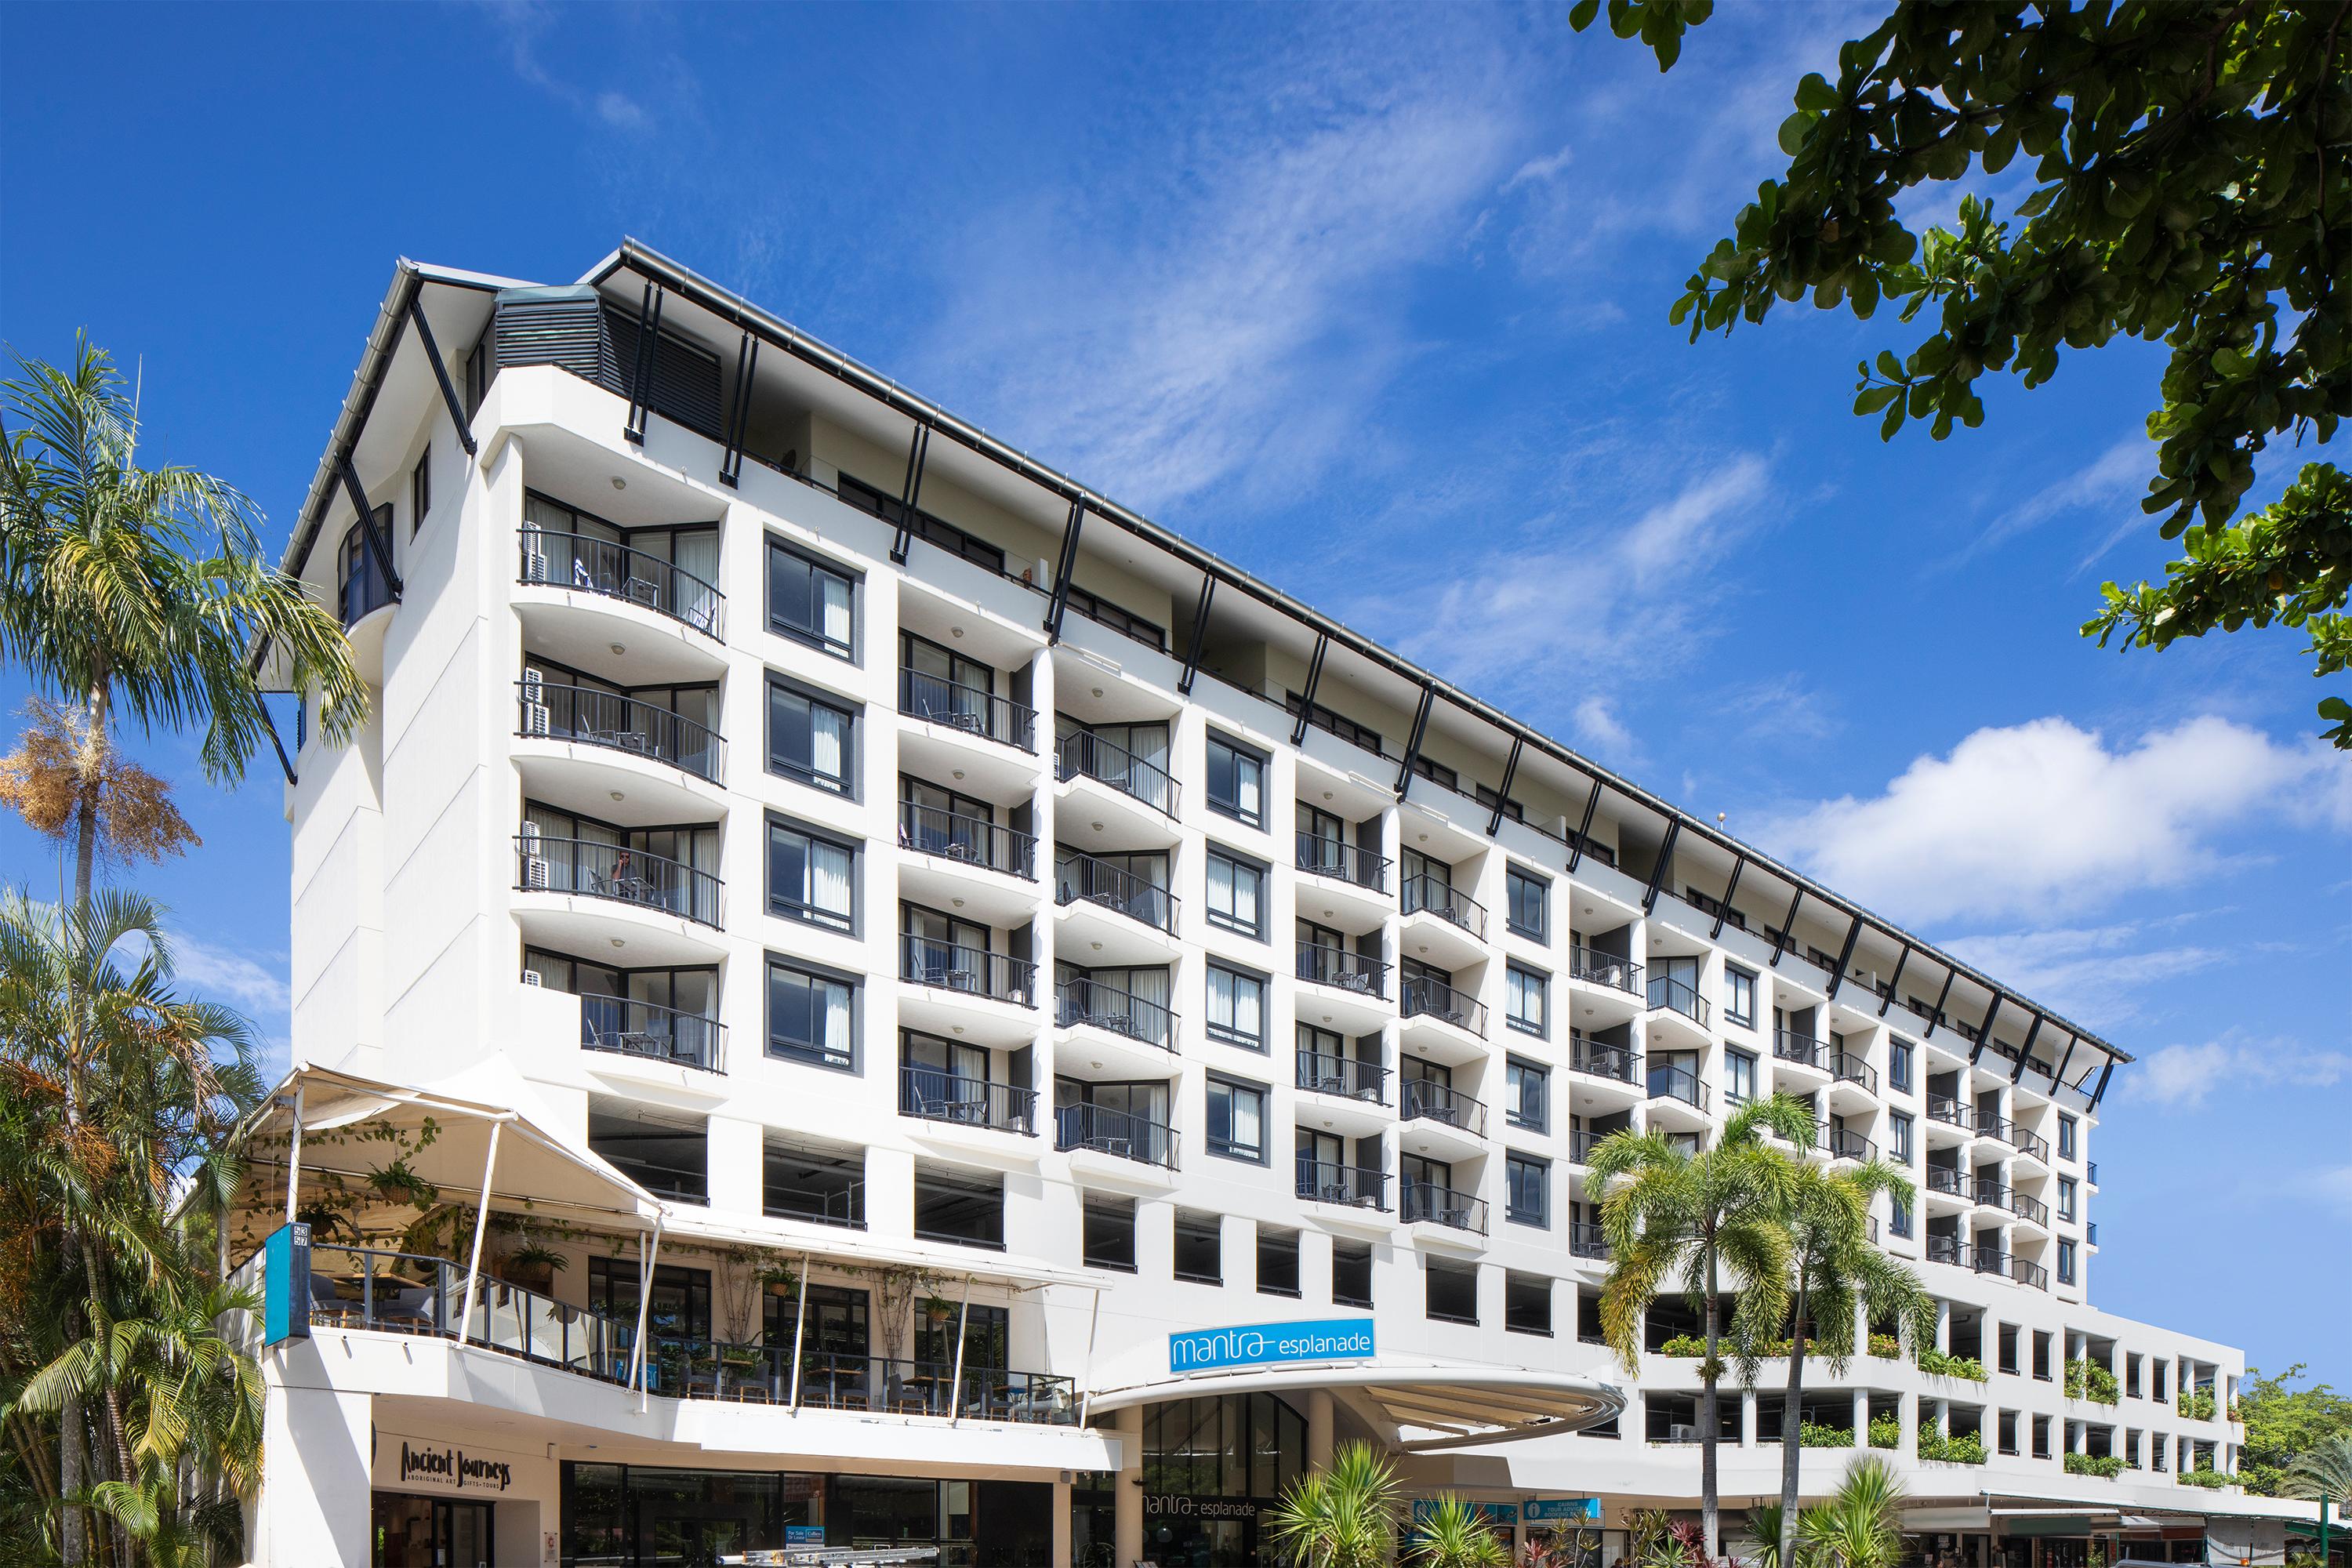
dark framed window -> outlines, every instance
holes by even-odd
[[[432,448],[428,441],[411,474],[411,506],[412,539],[419,531],[431,508]]]
[[[1083,1215],[1082,1260],[1086,1266],[1132,1273],[1136,1271],[1136,1200],[1089,1195],[1085,1200]]]
[[[845,473],[837,476],[836,491],[840,499],[950,552],[1003,576],[1006,561],[1003,550],[919,508],[910,511],[898,500]]]
[[[1416,754],[1412,761],[1411,771],[1412,774],[1427,779],[1442,787],[1459,793],[1458,773],[1453,767],[1434,761],[1423,755]]]
[[[1510,1125],[1538,1132],[1549,1131],[1549,1068],[1514,1057],[1507,1058],[1506,1096],[1506,1117]]]
[[[1206,773],[1208,800],[1212,808],[1253,826],[1264,827],[1266,760],[1263,753],[1212,732],[1206,740]]]
[[[1548,940],[1548,907],[1549,881],[1512,867],[1507,868],[1507,924],[1513,932],[1538,941]]]
[[[2075,1279],[2075,1245],[2072,1240],[2061,1239],[2057,1245],[2057,1277],[2061,1283],[2074,1283]]]
[[[1758,1058],[1750,1053],[1735,1050],[1726,1050],[1726,1096],[1728,1100],[1744,1103],[1756,1098],[1758,1090]]]
[[[1218,1156],[1263,1164],[1267,1159],[1265,1120],[1267,1097],[1265,1088],[1212,1075],[1205,1084],[1205,1136],[1209,1152]]]
[[[1516,1153],[1507,1155],[1506,1216],[1512,1222],[1540,1227],[1549,1226],[1549,1162],[1534,1156]]]
[[[845,660],[855,661],[856,575],[837,566],[827,564],[772,539],[768,542],[768,616],[771,630]]]
[[[1548,1035],[1548,975],[1512,963],[1507,968],[1507,1023],[1513,1028],[1540,1038]]]
[[[1331,1299],[1335,1305],[1351,1306],[1368,1310],[1372,1307],[1372,1249],[1370,1243],[1335,1238],[1332,1244],[1332,1267]]]
[[[1267,1049],[1265,1029],[1268,987],[1265,977],[1213,963],[1206,965],[1206,1030],[1212,1038],[1262,1053]]]
[[[772,771],[798,782],[844,796],[855,796],[857,716],[855,708],[772,676],[769,684],[769,764]]]
[[[1751,1028],[1756,1022],[1757,994],[1757,976],[1751,972],[1727,965],[1725,972],[1726,982],[1725,1012],[1730,1022]]]
[[[1553,1332],[1552,1296],[1554,1281],[1545,1277],[1507,1272],[1505,1287],[1506,1331],[1549,1337]]]
[[[2077,1196],[2077,1185],[2075,1180],[2070,1177],[2061,1177],[2057,1184],[2058,1216],[2063,1220],[2073,1221],[2076,1216]]]
[[[847,932],[855,931],[858,847],[782,819],[769,819],[768,897],[771,912],[785,918]]]
[[[1909,1163],[1913,1156],[1914,1118],[1906,1113],[1896,1112],[1890,1115],[1890,1151],[1896,1163]]]
[[[1066,603],[1069,609],[1113,630],[1163,651],[1168,647],[1165,628],[1074,584],[1067,588]]]
[[[2061,1158],[2073,1159],[2076,1152],[2077,1121],[2075,1117],[2062,1113],[2058,1120],[2058,1153]]]
[[[1297,1299],[1301,1295],[1299,1271],[1299,1232],[1260,1225],[1256,1236],[1256,1292]]]
[[[1310,726],[1321,729],[1375,755],[1382,755],[1382,738],[1380,732],[1349,719],[1318,703],[1309,705],[1299,692],[1286,692],[1285,710],[1294,718],[1305,714]]]
[[[1206,918],[1211,924],[1257,939],[1264,940],[1266,871],[1263,866],[1213,848],[1206,853]]]
[[[856,1063],[856,983],[851,977],[771,956],[768,961],[768,1052],[771,1056],[801,1060],[835,1068],[854,1069]]]
[[[928,1167],[919,1163],[916,1167],[912,1228],[917,1238],[1003,1250],[1004,1246],[1004,1203],[1003,1176]]]
[[[1909,1042],[1897,1037],[1890,1041],[1889,1080],[1894,1089],[1908,1091],[1912,1087],[1914,1058],[1914,1046]]]
[[[1893,1236],[1909,1238],[1913,1234],[1912,1210],[1909,1205],[1896,1199],[1892,1205],[1890,1228]]]
[[[1431,1320],[1474,1325],[1478,1321],[1477,1291],[1477,1267],[1474,1264],[1455,1264],[1432,1257],[1424,1261],[1425,1316]]]
[[[1216,1214],[1179,1209],[1174,1225],[1173,1273],[1178,1279],[1212,1284],[1222,1284],[1222,1216]]]

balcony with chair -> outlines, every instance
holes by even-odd
[[[900,978],[909,984],[978,999],[1027,1008],[1036,1006],[1035,963],[1003,953],[933,940],[908,932],[900,935]]]
[[[1643,966],[1625,957],[1580,944],[1570,947],[1563,973],[1580,997],[1580,1005],[1595,1007],[1597,1027],[1633,1018],[1645,1007],[1647,999]]]
[[[583,1048],[663,1065],[686,1067],[715,1074],[724,1074],[724,1026],[714,1018],[623,996],[584,994],[580,995]]]
[[[898,846],[908,852],[1024,880],[1035,880],[1035,837],[978,817],[902,800],[899,805]]]
[[[1475,963],[1489,956],[1486,949],[1487,912],[1476,900],[1436,877],[1425,872],[1402,878],[1399,893],[1404,939],[1424,948],[1432,963],[1453,965]]]
[[[1382,961],[1344,949],[1301,939],[1296,944],[1295,975],[1300,981],[1336,988],[1374,1001],[1385,1002],[1389,964]]]
[[[667,706],[640,699],[625,691],[549,680],[528,669],[518,684],[518,738],[573,744],[656,763],[711,784],[721,782],[723,739],[714,731]]]
[[[621,917],[635,929],[631,952],[647,963],[703,963],[720,951],[717,935],[700,936],[692,930],[649,922],[646,917],[673,919],[714,933],[721,928],[722,881],[714,874],[624,842],[549,836],[526,819],[513,842],[517,858],[516,892],[534,899],[593,900],[593,905],[530,904],[519,909],[530,940],[563,951],[594,951],[604,947],[614,933],[610,920]]]
[[[1827,1049],[1820,1039],[1809,1034],[1777,1028],[1774,1032],[1773,1053],[1776,1063],[1825,1073],[1830,1070]]]
[[[1063,735],[1055,745],[1055,780],[1066,803],[1064,815],[1085,813],[1102,817],[1112,836],[1139,846],[1166,847],[1176,842],[1180,786],[1166,769],[1083,727]]]
[[[1862,1054],[1842,1047],[1833,1047],[1828,1053],[1827,1065],[1834,1084],[1849,1089],[1856,1089],[1874,1100],[1879,1089],[1878,1074]]]
[[[1300,829],[1295,833],[1295,868],[1300,873],[1343,885],[1345,889],[1385,899],[1393,861],[1387,858],[1337,838]]]
[[[1654,1103],[1684,1107],[1703,1114],[1709,1110],[1710,1097],[1707,1086],[1694,1073],[1680,1067],[1654,1062],[1647,1070],[1648,1097]]]
[[[1653,973],[1646,984],[1646,1003],[1651,1029],[1664,1028],[1667,1034],[1698,1047],[1711,1043],[1708,1003],[1693,985],[1673,974]]]
[[[1339,1055],[1302,1050],[1297,1053],[1295,1067],[1295,1087],[1303,1091],[1344,1100],[1372,1107],[1385,1107],[1389,1069],[1378,1064]]]
[[[1483,1102],[1432,1079],[1401,1077],[1399,1083],[1399,1113],[1417,1146],[1446,1157],[1473,1157],[1486,1152],[1487,1109]]]
[[[1424,1182],[1406,1182],[1402,1185],[1400,1217],[1405,1224],[1423,1224],[1482,1237],[1487,1234],[1487,1204],[1474,1194]]]
[[[1131,1071],[1145,1077],[1164,1076],[1171,1068],[1168,1058],[1178,1051],[1177,1016],[1164,1005],[1104,982],[1078,974],[1066,974],[1055,986],[1055,1022],[1057,1028],[1088,1030],[1086,1051],[1100,1051],[1122,1071]]]
[[[1927,1097],[1927,1110],[1930,1123],[1968,1131],[1972,1129],[1974,1120],[1972,1110],[1965,1102],[1950,1097],[1931,1094]]]
[[[1643,1096],[1646,1085],[1642,1073],[1643,1057],[1628,1046],[1601,1042],[1578,1035],[1571,1037],[1568,1062],[1572,1072],[1600,1081],[1613,1089],[1621,1088],[1632,1092],[1617,1098],[1615,1102],[1628,1104]]]
[[[1843,1128],[1830,1127],[1823,1130],[1822,1144],[1832,1160],[1848,1160],[1865,1163],[1876,1158],[1877,1151],[1874,1142],[1860,1134]]]
[[[1055,890],[1057,909],[1080,915],[1100,910],[1117,918],[1114,926],[1140,927],[1162,939],[1152,947],[1153,958],[1142,962],[1158,962],[1172,943],[1177,920],[1178,900],[1170,889],[1095,857],[1062,846],[1056,849]]]
[[[725,597],[714,585],[664,557],[612,539],[579,532],[562,531],[527,521],[519,531],[520,557],[518,581],[524,587],[557,589],[646,612],[723,642]]]
[[[1296,1163],[1296,1194],[1302,1200],[1384,1214],[1389,1211],[1386,1192],[1388,1175],[1381,1171],[1339,1163],[1318,1161],[1301,1156]]]
[[[1570,1253],[1576,1258],[1605,1262],[1611,1257],[1611,1249],[1600,1225],[1585,1222],[1574,1222],[1569,1227]]]
[[[1096,1153],[1169,1170],[1177,1169],[1177,1132],[1167,1124],[1099,1104],[1082,1102],[1057,1107],[1055,1112],[1056,1151]]]
[[[1036,748],[1036,713],[1034,710],[980,687],[960,683],[937,675],[902,667],[898,673],[898,704],[900,715],[955,735],[967,736],[1033,754]]]
[[[1467,993],[1452,985],[1422,974],[1404,980],[1401,994],[1401,1012],[1407,1029],[1416,1034],[1428,1034],[1427,1026],[1437,1025],[1483,1041],[1487,1033],[1487,1009]],[[1440,1048],[1458,1045],[1453,1039],[1440,1039]]]
[[[948,1069],[902,1064],[900,1068],[900,1115],[915,1120],[1021,1135],[1034,1134],[1037,1091],[1010,1083],[962,1076]]]

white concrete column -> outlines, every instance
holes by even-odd
[[[1334,1398],[1328,1390],[1317,1389],[1309,1391],[1307,1403],[1307,1460],[1309,1472],[1319,1473],[1328,1469],[1331,1464],[1334,1436]]]
[[[1071,1482],[1064,1471],[1052,1484],[1051,1547],[1050,1568],[1072,1568],[1073,1557]]]
[[[371,1557],[372,1396],[326,1389],[312,1341],[301,1341],[265,1354],[265,1429],[261,1495],[253,1561],[260,1568],[305,1568],[323,1563],[364,1563]],[[289,1386],[285,1378],[298,1366],[299,1382],[311,1386]]]
[[[713,1115],[708,1120],[706,1151],[709,1207],[716,1211],[757,1216],[764,1214],[764,1128],[758,1122],[730,1116]]]
[[[1121,1445],[1120,1468],[1115,1483],[1115,1568],[1129,1568],[1144,1555],[1144,1521],[1141,1475],[1144,1412],[1141,1406],[1132,1406],[1115,1412],[1114,1426]]]
[[[1940,1352],[1949,1353],[1951,1305],[1948,1300],[1939,1299],[1937,1303],[1937,1315],[1934,1342],[1934,1347]]]
[[[1741,1390],[1738,1394],[1741,1403],[1740,1441],[1743,1447],[1754,1448],[1759,1444],[1759,1426],[1758,1395],[1755,1390]]]
[[[1868,1446],[1868,1426],[1870,1418],[1869,1395],[1867,1390],[1855,1390],[1852,1396],[1856,1449],[1865,1449]]]
[[[1901,1421],[1900,1451],[1907,1463],[1916,1453],[1920,1425],[1920,1401],[1916,1394],[1906,1394],[1898,1396],[1898,1414]]]

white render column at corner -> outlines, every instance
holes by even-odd
[[[261,1500],[251,1562],[258,1568],[308,1568],[325,1563],[362,1563],[370,1560],[373,1424],[373,1395],[333,1390],[320,1366],[320,1353],[306,1340],[291,1342],[262,1355],[266,1385]]]
[[[1120,1467],[1114,1488],[1114,1522],[1115,1563],[1120,1565],[1132,1565],[1144,1556],[1144,1505],[1141,1473],[1144,1412],[1140,1405],[1125,1407],[1115,1413],[1114,1426],[1120,1443]]]
[[[1853,1394],[1853,1426],[1855,1447],[1858,1450],[1867,1449],[1869,1443],[1868,1428],[1871,1416],[1869,1391],[1857,1389]]]
[[[1307,1462],[1310,1473],[1318,1473],[1328,1470],[1331,1462],[1334,1442],[1334,1398],[1327,1389],[1316,1389],[1309,1392],[1307,1402]]]
[[[1934,1341],[1934,1347],[1939,1352],[1949,1353],[1951,1305],[1948,1300],[1938,1299],[1937,1305],[1937,1316]]]
[[[1916,1455],[1920,1425],[1920,1396],[1907,1394],[1898,1396],[1898,1413],[1901,1420],[1900,1452],[1906,1455]]]
[[[1755,1390],[1740,1390],[1738,1396],[1741,1402],[1740,1441],[1742,1447],[1752,1448],[1759,1446],[1759,1396]]]

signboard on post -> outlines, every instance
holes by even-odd
[[[1255,1324],[1169,1334],[1169,1365],[1171,1375],[1234,1367],[1372,1358],[1376,1352],[1374,1324],[1371,1319],[1339,1319]]]
[[[285,1225],[264,1240],[263,1248],[264,1300],[264,1344],[271,1347],[289,1340],[310,1337],[310,1237],[309,1225],[298,1222]]]

